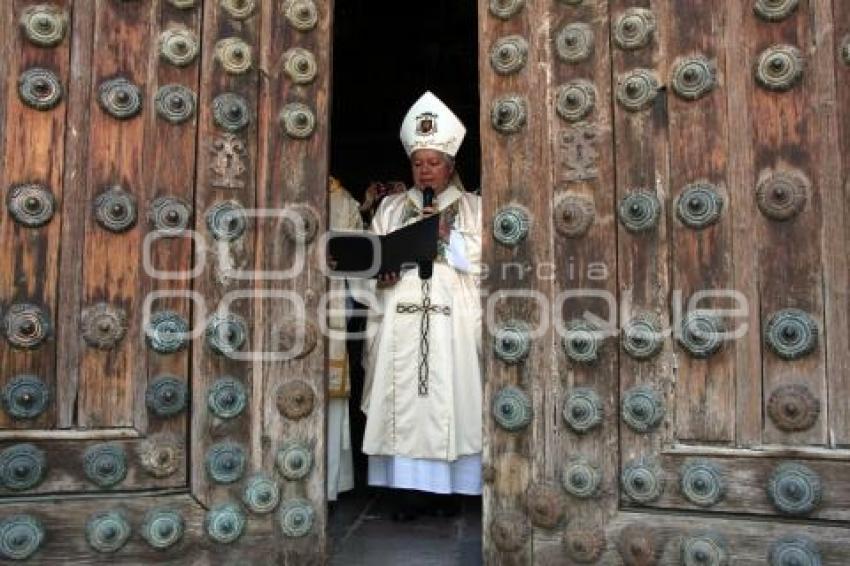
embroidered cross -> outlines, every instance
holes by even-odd
[[[451,316],[451,307],[446,305],[432,305],[430,295],[430,280],[422,280],[422,304],[400,303],[396,304],[396,314],[412,314],[421,313],[420,334],[420,354],[418,384],[418,394],[422,397],[428,396],[428,381],[429,367],[428,363],[430,318],[430,314],[441,314],[447,316]]]

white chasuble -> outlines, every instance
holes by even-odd
[[[416,268],[405,271],[396,285],[376,290],[376,303],[370,311],[367,333],[366,372],[362,408],[367,415],[363,451],[369,455],[440,461],[446,465],[464,456],[480,454],[482,446],[481,310],[478,284],[481,250],[481,219],[480,198],[451,186],[437,196],[436,203],[451,227],[450,238],[440,244],[439,256],[435,262],[429,291],[424,290]],[[382,202],[372,223],[372,230],[379,235],[391,232],[420,218],[422,195],[418,189],[411,189],[405,193],[389,197]]]

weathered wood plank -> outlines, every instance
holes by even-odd
[[[83,219],[89,206],[86,189],[89,177],[88,156],[91,113],[99,111],[92,107],[92,67],[95,20],[95,4],[90,1],[76,4],[70,24],[71,56],[67,115],[65,169],[63,188],[65,196],[61,204],[61,217],[75,220],[62,223],[61,246],[59,273],[59,299],[57,308],[57,384],[58,426],[66,430],[76,424],[80,377],[81,348],[78,328],[82,297],[83,260],[86,226]]]
[[[64,90],[68,85],[69,39],[52,48],[39,47],[27,40],[20,26],[15,26],[29,4],[15,1],[10,32],[6,37],[11,51],[6,74],[13,78],[6,82],[7,111],[12,119],[7,122],[3,131],[5,147],[0,183],[6,195],[13,185],[39,182],[51,191],[57,203],[63,200],[62,188],[66,105],[63,101],[50,110],[36,110],[26,105],[18,94],[18,79],[27,69],[42,68],[55,72]],[[46,225],[36,228],[23,226],[12,219],[8,206],[4,206],[0,226],[0,240],[9,252],[0,255],[0,298],[4,310],[16,303],[31,303],[44,309],[50,325],[55,326],[61,218],[57,213]],[[51,331],[48,340],[36,349],[28,351],[13,348],[7,340],[0,343],[0,385],[20,375],[29,374],[39,377],[55,400],[56,380],[56,350],[55,333]],[[0,428],[52,428],[56,420],[55,402],[51,402],[41,416],[31,421],[15,420],[5,413],[0,414]],[[68,5],[63,2],[55,5],[66,11]]]
[[[656,316],[665,328],[669,328],[672,318],[670,310],[670,272],[668,211],[670,203],[668,123],[667,118],[667,90],[661,89],[647,108],[636,111],[628,110],[618,103],[614,104],[614,124],[616,156],[616,206],[634,190],[642,190],[655,195],[660,205],[660,213],[657,227],[644,232],[631,233],[625,228],[618,212],[618,273],[619,303],[623,325],[640,313],[648,312]],[[636,3],[617,0],[610,3],[612,23],[618,21],[630,7],[651,10],[656,22],[656,29],[649,44],[642,49],[628,50],[612,46],[613,76],[618,85],[628,71],[640,68],[655,73],[660,85],[667,75],[668,63],[665,32],[669,19],[667,3],[647,0]],[[672,339],[666,334],[660,354],[648,360],[638,360],[626,355],[619,355],[620,396],[633,387],[644,384],[652,386],[665,398],[669,410],[677,398],[673,384],[677,353],[673,352]],[[623,463],[641,456],[650,456],[658,452],[663,441],[673,438],[674,411],[668,410],[663,425],[657,433],[649,435],[637,434],[621,422],[621,459]]]
[[[153,112],[147,66],[151,42],[149,26],[153,8],[151,3],[98,1],[96,5],[94,43],[96,54],[92,63],[92,78],[87,189],[83,197],[87,203],[85,218],[86,233],[83,254],[83,273],[82,310],[102,302],[126,311],[127,329],[124,338],[113,350],[103,350],[87,347],[79,333],[75,344],[81,349],[78,425],[90,428],[132,426],[138,379],[144,379],[146,362],[141,329],[141,302],[139,280],[142,272],[140,254],[143,217],[137,220],[136,226],[122,233],[109,232],[95,221],[94,200],[110,187],[118,186],[135,197],[138,215],[145,213],[144,164],[142,159],[144,144],[144,116]],[[142,104],[140,115],[125,119],[115,119],[99,106],[99,87],[106,81],[122,76],[139,88]],[[73,326],[80,328],[79,312]]]
[[[667,36],[671,66],[668,82],[668,103],[670,158],[670,198],[667,210],[670,229],[672,290],[682,301],[682,315],[691,309],[730,308],[730,297],[704,299],[691,305],[695,294],[705,291],[729,292],[733,287],[731,257],[732,236],[728,205],[727,152],[728,124],[726,114],[726,91],[722,81],[698,100],[688,100],[676,94],[673,75],[678,67],[696,56],[705,57],[716,70],[716,77],[727,76],[725,45],[726,13],[711,3],[679,1],[668,23],[660,28]],[[678,358],[675,411],[677,439],[727,443],[733,441],[736,421],[735,402],[734,341],[728,341],[723,350],[705,360],[696,359],[683,352]],[[684,192],[695,183],[709,183],[716,187],[723,202],[721,215],[716,223],[699,230],[690,228],[679,219],[677,211]]]
[[[191,207],[194,200],[194,187],[197,123],[197,106],[194,115],[185,122],[173,124],[165,120],[155,112],[145,114],[145,179],[143,187],[146,208],[150,210],[156,198],[176,198]],[[189,379],[189,351],[185,350],[171,354],[160,354],[147,348],[147,379],[136,379],[134,427],[145,433],[170,432],[182,438],[187,438],[188,417],[184,414],[179,418],[149,420],[144,397],[146,385],[166,375],[186,383]],[[156,293],[162,297],[149,303],[152,311],[167,310],[179,313],[187,320],[191,320],[193,302],[185,296],[191,285],[190,276],[158,277],[145,266],[145,272],[140,282],[140,290],[143,300],[151,293]],[[152,240],[149,246],[151,267],[159,271],[188,274],[193,270],[192,246],[194,242],[188,230],[184,235]],[[161,57],[158,49],[150,49],[148,65],[150,100],[154,98],[159,89],[167,85],[182,85],[197,96],[199,85],[199,64],[197,59],[190,65],[182,67],[169,64]],[[150,22],[150,36],[157,39],[162,32],[177,29],[189,30],[200,38],[201,11],[178,9],[168,3],[163,3]],[[147,242],[155,229],[149,219],[145,218],[140,222]]]
[[[265,565],[279,564],[281,558],[270,543],[277,531],[274,515],[260,516],[250,514],[243,534],[236,544],[221,544],[213,542],[206,533],[204,525],[206,510],[187,494],[160,495],[155,494],[130,498],[126,496],[52,500],[37,503],[25,502],[0,505],[0,518],[16,514],[30,514],[42,521],[46,534],[43,545],[31,559],[33,563],[69,563],[89,565],[138,564],[228,564],[252,564]],[[94,551],[87,543],[84,526],[91,515],[104,510],[114,510],[122,513],[131,526],[131,535],[125,546],[115,553],[103,554]],[[151,509],[168,509],[178,512],[184,520],[184,534],[180,541],[165,551],[153,549],[141,535],[146,515]]]
[[[721,536],[727,548],[729,564],[744,566],[760,566],[767,563],[771,546],[777,541],[786,537],[806,536],[816,543],[824,566],[841,566],[846,563],[847,552],[846,543],[848,532],[845,528],[827,527],[796,523],[706,517],[666,516],[654,513],[639,513],[625,512],[620,514],[612,524],[609,533],[609,548],[600,561],[601,564],[622,564],[622,559],[616,548],[618,544],[629,544],[643,540],[628,533],[647,533],[646,540],[651,541],[651,548],[655,548],[657,560],[637,561],[633,564],[658,564],[662,566],[672,566],[681,564],[681,544],[684,537],[715,533]]]
[[[789,461],[806,465],[819,476],[823,488],[821,502],[812,512],[804,515],[805,519],[817,519],[835,521],[847,521],[850,516],[850,483],[847,478],[847,461],[808,460],[803,458],[760,457],[752,458],[737,455],[732,457],[712,456],[701,456],[699,460],[714,464],[721,471],[726,487],[726,493],[722,500],[709,508],[712,513],[729,513],[763,515],[775,517],[783,515],[773,505],[768,497],[767,489],[770,478],[780,464]],[[662,471],[661,476],[665,484],[663,494],[651,507],[665,509],[677,509],[694,511],[707,509],[693,504],[683,496],[679,483],[682,466],[695,459],[687,455],[665,455],[661,459]],[[620,503],[625,507],[636,508],[624,495]]]
[[[818,31],[811,29],[810,10],[811,2],[801,2],[796,12],[783,21],[766,23],[752,15],[746,19],[746,33],[753,38],[742,64],[740,72],[750,71],[761,53],[776,44],[789,44],[799,48],[806,65],[800,83],[787,92],[773,92],[758,85],[755,79],[751,79],[748,100],[753,136],[754,168],[747,183],[754,190],[760,181],[777,171],[797,171],[809,180],[810,185],[804,209],[795,217],[785,221],[771,220],[762,214],[756,215],[759,267],[760,307],[763,332],[772,315],[781,309],[796,308],[807,312],[824,332],[823,323],[823,273],[821,253],[823,230],[821,211],[823,190],[817,171],[819,165],[815,152],[815,129],[816,72],[812,71],[813,37]],[[822,335],[817,348],[812,354],[796,361],[785,361],[765,346],[763,361],[764,411],[766,416],[770,397],[779,387],[791,384],[804,384],[823,406],[827,403],[824,343]],[[811,429],[791,433],[783,432],[767,417],[764,422],[764,442],[798,444],[826,444],[826,418],[821,418]]]
[[[752,446],[761,442],[762,434],[762,363],[760,323],[760,313],[758,307],[758,270],[752,268],[758,262],[758,248],[752,244],[756,234],[753,218],[759,214],[753,195],[751,184],[753,164],[752,129],[747,106],[740,101],[746,100],[752,78],[741,64],[746,59],[751,39],[745,23],[751,15],[749,8],[736,0],[728,0],[725,5],[727,12],[725,42],[728,71],[725,75],[728,109],[728,143],[729,183],[728,188],[730,211],[733,226],[732,247],[732,263],[734,271],[734,289],[749,299],[746,317],[739,320],[739,324],[747,324],[748,332],[734,343],[735,358],[736,396],[735,408],[736,420],[736,445],[744,447]]]
[[[254,264],[255,220],[247,217],[245,233],[231,242],[215,240],[207,227],[205,215],[217,202],[233,200],[249,211],[255,207],[255,165],[257,161],[257,126],[255,120],[237,134],[229,134],[215,125],[213,117],[213,101],[220,93],[231,92],[243,96],[250,114],[255,117],[258,93],[258,40],[262,14],[258,10],[245,20],[231,19],[218,2],[205,6],[203,16],[200,67],[199,118],[194,207],[194,228],[206,243],[202,250],[197,244],[195,262],[201,261],[197,254],[205,253],[206,267],[203,273],[193,280],[193,289],[203,296],[210,317],[223,308],[223,314],[231,313],[245,319],[247,330],[245,343],[238,355],[252,351],[255,345],[250,323],[253,313],[251,296],[230,302],[231,293],[249,292],[252,282],[235,276],[234,270],[244,270],[251,276]],[[251,399],[241,415],[229,420],[218,419],[210,411],[207,404],[208,389],[221,377],[230,376],[239,380],[248,392],[252,391],[253,371],[249,361],[242,361],[214,353],[201,337],[193,341],[191,364],[192,381],[191,461],[201,464],[214,443],[225,441],[239,443],[247,459],[246,473],[260,467],[251,450],[251,415],[258,410]],[[225,38],[239,38],[250,46],[252,61],[250,70],[243,74],[228,74],[216,56],[216,43]],[[202,465],[193,465],[191,471],[192,494],[205,506],[220,500],[230,491],[211,481]],[[216,143],[228,141],[241,144],[244,151],[241,155],[234,155],[230,165],[242,164],[245,168],[240,172],[226,168],[228,173],[234,173],[231,184],[241,183],[241,188],[215,188],[224,177],[215,171],[217,157],[227,160],[223,145],[216,149]],[[198,319],[199,312],[196,305],[193,311],[195,328],[201,328],[207,321]]]
[[[545,465],[546,396],[551,395],[553,334],[549,316],[552,281],[535,276],[534,267],[552,262],[551,218],[551,175],[548,127],[551,108],[548,102],[546,74],[536,71],[548,65],[548,7],[532,3],[508,20],[497,19],[489,10],[489,2],[481,0],[479,4],[479,66],[481,101],[480,124],[482,153],[488,157],[482,162],[483,227],[483,260],[489,269],[481,287],[488,302],[493,301],[494,321],[484,323],[484,370],[486,377],[484,399],[484,559],[489,564],[527,564],[533,558],[531,541],[513,552],[498,547],[492,530],[494,523],[529,529],[526,491],[533,482],[544,479]],[[495,358],[492,345],[495,330],[512,319],[526,322],[532,328],[542,328],[533,340],[527,360],[518,365],[509,365]],[[501,389],[512,385],[523,390],[532,401],[534,414],[531,425],[527,429],[513,433],[500,428],[492,417],[493,401]],[[497,75],[490,66],[490,48],[496,40],[507,35],[521,35],[529,42],[529,59],[524,71],[510,76]],[[504,247],[492,238],[492,220],[497,212],[506,205],[519,205],[526,209],[532,221],[529,236],[515,248]],[[511,134],[498,133],[491,122],[491,109],[499,98],[512,94],[522,95],[527,105],[527,122],[518,132]],[[536,292],[538,299],[529,296],[497,299],[495,292]]]
[[[553,71],[549,97],[554,99],[558,86],[577,79],[589,80],[595,86],[597,103],[592,113],[580,123],[574,124],[560,118],[552,105],[548,110],[554,186],[551,218],[555,224],[570,224],[575,218],[559,216],[559,202],[566,198],[582,198],[593,204],[594,220],[587,233],[578,237],[566,237],[552,226],[554,273],[553,308],[555,373],[545,383],[544,450],[535,450],[538,459],[545,453],[544,478],[564,493],[566,530],[580,528],[602,528],[617,512],[618,472],[618,357],[617,258],[613,123],[612,108],[608,102],[613,95],[611,74],[609,12],[608,3],[600,2],[576,7],[554,3],[550,5],[549,58]],[[586,315],[611,323],[602,339],[599,359],[591,365],[568,360],[562,345],[566,325],[571,321],[584,319]],[[568,426],[563,416],[565,403],[575,388],[592,388],[602,400],[604,417],[601,424],[586,434],[578,434]],[[597,467],[602,477],[598,497],[582,500],[563,491],[562,478],[568,463],[580,458]],[[587,60],[569,63],[558,58],[556,40],[565,28],[576,23],[588,25],[593,35],[593,51]],[[559,556],[564,562],[563,524],[557,529],[535,529],[534,564],[550,564],[548,556]]]
[[[847,298],[850,287],[850,272],[846,252],[850,234],[850,222],[848,218],[848,205],[850,197],[850,129],[850,113],[847,109],[850,104],[850,51],[842,51],[850,47],[850,7],[844,2],[836,1],[832,3],[816,0],[814,4],[816,29],[820,30],[816,39],[821,44],[814,71],[823,90],[816,126],[826,132],[825,137],[815,136],[819,145],[818,154],[829,160],[819,169],[826,176],[823,194],[824,233],[822,243],[825,285],[824,308],[827,331],[825,339],[829,402],[829,441],[831,445],[846,446],[850,443],[850,413],[846,401],[846,392],[850,390],[850,321],[850,303]]]
[[[169,474],[164,477],[155,477],[142,465],[141,456],[146,446],[145,441],[120,439],[100,440],[85,439],[27,440],[22,438],[11,441],[6,440],[0,443],[0,451],[19,444],[32,444],[44,454],[46,465],[46,471],[43,481],[33,489],[22,491],[14,491],[0,486],[0,495],[4,497],[41,495],[52,493],[104,493],[112,491],[137,491],[153,489],[184,487],[186,483],[187,471],[187,462],[181,439],[173,466],[169,463],[159,468],[163,475],[167,469]],[[127,470],[126,477],[114,486],[103,489],[87,478],[84,469],[84,454],[89,447],[106,443],[122,447],[126,456]]]
[[[263,5],[260,60],[263,76],[258,107],[259,136],[257,205],[271,213],[267,218],[257,220],[256,264],[261,275],[255,282],[257,291],[265,294],[255,300],[254,332],[258,339],[258,350],[269,357],[255,363],[254,397],[256,404],[252,427],[252,444],[259,467],[274,474],[276,453],[286,442],[305,442],[313,452],[313,470],[304,481],[283,481],[282,488],[283,497],[307,499],[316,512],[312,533],[299,540],[288,540],[282,547],[283,564],[303,564],[309,554],[310,563],[320,563],[326,559],[325,510],[326,488],[326,378],[325,343],[318,331],[319,306],[324,298],[326,281],[322,274],[319,238],[326,230],[329,119],[331,70],[330,55],[333,8],[331,3],[318,4],[318,23],[312,31],[299,31],[287,22],[281,2]],[[300,419],[290,419],[281,413],[277,401],[280,387],[296,380],[307,383],[315,395],[312,412]],[[286,134],[280,120],[281,111],[290,103],[304,103],[315,116],[315,129],[306,139],[297,139]],[[314,56],[316,77],[307,84],[297,84],[285,71],[284,66],[290,49],[302,49]],[[298,223],[315,224],[316,236],[312,241],[296,242],[285,235]],[[294,337],[300,331],[309,343],[303,352],[288,352],[287,336]],[[276,277],[282,272],[292,272],[289,278]]]

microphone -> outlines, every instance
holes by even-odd
[[[418,268],[420,280],[427,280],[431,278],[433,273],[433,261],[427,260],[419,263]],[[423,209],[429,207],[433,206],[434,197],[435,197],[434,188],[428,186],[423,189]]]

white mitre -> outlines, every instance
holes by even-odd
[[[455,156],[466,134],[466,130],[462,123],[452,111],[438,98],[432,93],[428,91],[417,100],[409,110],[403,121],[400,133],[400,137],[408,156],[418,149],[433,149],[441,151],[453,157]]]

